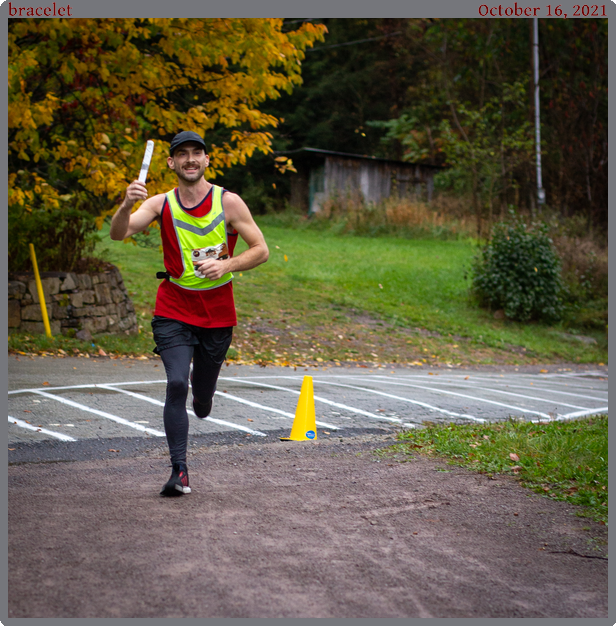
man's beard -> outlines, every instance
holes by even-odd
[[[200,167],[198,166],[198,170],[193,171],[189,174],[186,173],[183,168],[176,169],[176,175],[185,182],[190,183],[196,183],[201,179],[204,174],[206,168],[205,164]]]

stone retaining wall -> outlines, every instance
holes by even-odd
[[[109,265],[107,270],[96,273],[42,272],[41,278],[52,335],[62,334],[72,336],[81,331],[92,334],[132,334],[138,332],[137,317],[120,272],[115,266]],[[34,274],[25,272],[9,274],[8,293],[8,324],[9,330],[32,333],[44,333],[45,331]]]

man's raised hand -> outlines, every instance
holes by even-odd
[[[132,207],[136,202],[148,199],[148,194],[146,186],[138,180],[134,180],[127,188],[124,203],[124,205]]]

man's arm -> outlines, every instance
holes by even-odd
[[[144,184],[138,181],[134,181],[129,185],[123,202],[112,218],[110,230],[110,238],[113,240],[122,240],[144,230],[156,219],[160,216],[164,200],[164,194],[159,194],[151,198],[148,198],[147,190]],[[132,214],[131,211],[136,202],[140,200],[144,200],[143,205]]]
[[[229,272],[236,272],[251,269],[267,261],[270,253],[262,233],[253,218],[247,206],[239,196],[226,191],[223,195],[223,202],[226,223],[235,229],[248,246],[248,249],[237,256],[222,260],[212,259],[207,259],[198,264],[200,271],[209,279],[216,280]]]

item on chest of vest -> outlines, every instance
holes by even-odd
[[[220,259],[224,259],[228,258],[228,249],[226,243],[221,243],[221,244],[214,246],[196,249],[192,249],[192,259],[195,276],[202,278],[207,277],[197,268],[197,263],[208,258]]]

